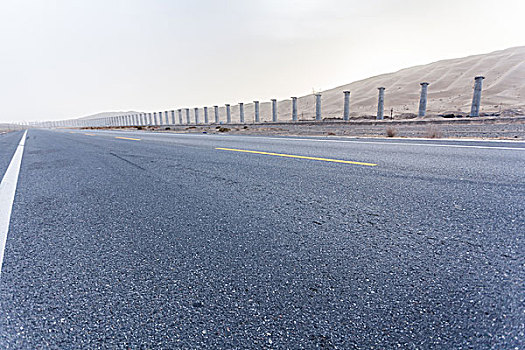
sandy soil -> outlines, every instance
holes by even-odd
[[[120,129],[145,130],[182,133],[233,134],[256,135],[331,136],[384,137],[409,137],[432,138],[470,138],[493,139],[525,140],[525,117],[509,117],[505,118],[481,117],[482,118],[426,119],[388,120],[379,121],[373,120],[365,120],[345,122],[337,120],[318,122],[276,123],[219,125],[173,126],[134,128],[118,128]]]

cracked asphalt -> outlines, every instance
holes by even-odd
[[[410,349],[523,349],[525,336],[525,143],[507,142],[294,138],[77,130],[67,131],[29,130],[27,138],[0,278],[0,348],[8,349]],[[221,150],[217,147],[376,163],[374,167]],[[23,132],[0,135],[0,176],[4,172]]]

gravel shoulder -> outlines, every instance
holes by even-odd
[[[325,120],[321,122],[304,121],[295,123],[287,122],[252,124],[171,125],[152,127],[141,127],[142,130],[161,131],[181,133],[213,133],[255,135],[311,136],[340,136],[363,137],[391,137],[414,138],[457,138],[482,139],[525,140],[525,117],[514,117],[502,118],[486,117],[473,119],[469,118],[439,119],[432,119],[384,120],[380,121],[372,120],[354,120],[346,123],[341,120]],[[124,127],[123,129],[138,129],[136,128]]]

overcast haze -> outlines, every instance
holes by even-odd
[[[458,0],[454,1],[378,0],[216,1],[60,0],[0,0],[0,121],[54,120],[80,117],[101,112],[134,110],[151,111],[258,100],[281,99],[308,94],[314,90],[325,90],[357,80],[415,65],[524,45],[523,17],[525,6],[522,1]]]

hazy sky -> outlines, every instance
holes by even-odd
[[[0,121],[21,121],[66,119],[107,111],[154,111],[185,107],[199,107],[277,98],[284,99],[334,87],[371,76],[437,60],[493,51],[525,44],[523,21],[525,0],[273,0],[261,1],[239,0],[224,1],[214,0],[0,0]]]

